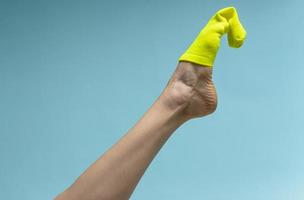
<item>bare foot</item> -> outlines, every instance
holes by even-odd
[[[205,116],[215,111],[217,106],[217,96],[216,91],[214,85],[212,81],[212,67],[203,66],[188,62],[180,62],[161,96],[167,106],[171,109],[177,110],[182,113],[185,118],[188,119]]]

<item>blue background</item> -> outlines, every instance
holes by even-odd
[[[137,200],[173,199],[178,200],[227,200],[281,200],[304,199],[304,103],[304,70],[303,63],[304,41],[303,0],[286,1],[205,1],[201,0],[173,1],[152,0],[148,1],[74,1],[1,1],[0,6],[0,199],[50,199],[67,187],[94,161],[126,132],[141,116],[159,95],[173,72],[178,58],[212,15],[220,8],[233,5],[238,9],[240,17],[248,33],[247,41],[241,49],[229,49],[225,36],[215,64],[214,76],[219,98],[219,104],[216,113],[206,118],[193,120],[183,125],[168,142],[153,162],[131,198]]]

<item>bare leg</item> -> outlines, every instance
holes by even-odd
[[[186,52],[181,57],[177,68],[165,89],[152,106],[132,129],[79,177],[74,184],[59,196],[58,195],[57,200],[71,199],[76,200],[84,199],[89,200],[128,200],[143,174],[157,153],[174,131],[183,123],[192,118],[204,116],[211,113],[216,109],[217,101],[216,92],[212,80],[212,67],[206,66],[212,66],[218,49],[220,45],[220,40],[223,34],[228,33],[228,41],[230,46],[235,47],[240,47],[243,43],[246,36],[246,32],[239,21],[236,9],[232,7],[228,7],[219,11],[213,16],[202,30]],[[198,63],[199,65],[191,63]]]
[[[79,177],[72,186],[58,196],[56,200],[128,200],[146,169],[149,165],[157,153],[173,132],[181,125],[188,120],[192,118],[204,116],[211,113],[215,110],[217,102],[216,93],[212,81],[212,68],[201,66],[187,62],[180,62],[168,84],[160,96],[134,127],[103,155]]]

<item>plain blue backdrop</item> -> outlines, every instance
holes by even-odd
[[[304,199],[304,68],[303,63],[304,41],[303,0],[283,1],[257,1],[155,0],[61,1],[29,1],[0,0],[0,199],[22,199],[31,200],[50,199],[70,185],[83,171],[114,143],[137,121],[159,95],[173,72],[178,58],[213,14],[219,9],[228,6],[235,6],[249,36],[241,49],[229,49],[225,36],[215,64],[214,76],[219,98],[219,104],[216,113],[205,118],[192,120],[179,128],[150,166],[133,195],[132,200],[198,200],[297,200]]]

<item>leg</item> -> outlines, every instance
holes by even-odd
[[[79,177],[73,185],[55,199],[60,200],[70,199],[104,200],[125,200],[129,198],[147,167],[160,149],[174,131],[177,128],[188,119],[208,114],[214,111],[216,106],[216,96],[214,88],[211,81],[211,72],[212,68],[197,66],[194,64],[183,62],[179,63],[175,72],[164,91],[151,107],[133,128],[91,166]]]
[[[204,116],[211,113],[216,109],[217,101],[216,92],[212,80],[212,67],[220,42],[222,35],[228,32],[228,37],[229,45],[233,47],[240,47],[245,39],[246,33],[239,21],[235,8],[226,8],[219,11],[215,14],[190,47],[182,56],[176,70],[165,89],[152,106],[128,133],[123,137],[80,176],[72,186],[55,199],[60,200],[128,200],[144,172],[158,152],[173,132],[183,123],[192,118]]]

